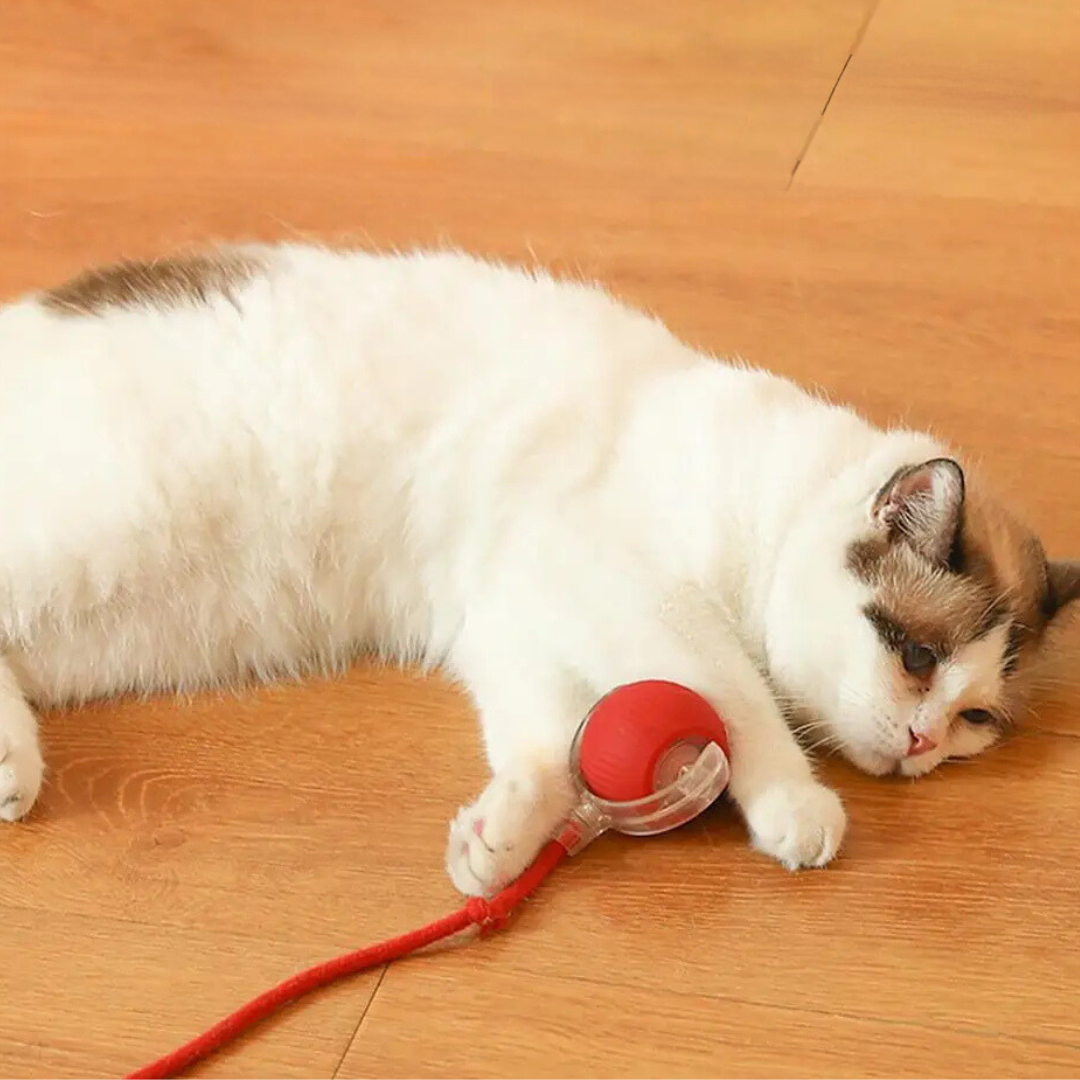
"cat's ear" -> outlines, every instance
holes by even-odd
[[[916,465],[901,467],[876,495],[872,512],[875,523],[885,530],[890,540],[906,542],[921,555],[934,563],[947,564],[953,550],[962,515],[965,487],[963,471],[957,462],[948,458],[938,458]]]
[[[1047,564],[1047,589],[1044,600],[1043,611],[1048,622],[1064,608],[1080,597],[1080,562],[1051,560]]]

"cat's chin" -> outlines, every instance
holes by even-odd
[[[944,759],[944,755],[938,752],[919,755],[918,757],[907,758],[898,763],[898,773],[906,777],[913,778],[924,775],[930,772]]]
[[[899,763],[896,757],[857,747],[845,746],[842,751],[845,757],[861,771],[874,776],[885,776],[897,771]]]
[[[911,778],[919,777],[933,770],[942,761],[942,756],[937,754],[925,754],[918,757],[902,758],[856,748],[845,748],[844,755],[861,771],[874,776],[894,775]]]

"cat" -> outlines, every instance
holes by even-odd
[[[1048,560],[1039,540],[935,437],[906,429],[884,430],[774,374],[702,353],[600,287],[446,251],[380,254],[296,243],[225,246],[194,254],[91,270],[59,288],[23,296],[0,309],[0,645],[0,817],[14,821],[31,810],[44,774],[33,710],[109,695],[217,685],[336,669],[362,652],[443,668],[468,690],[478,712],[492,780],[450,824],[446,868],[461,892],[486,895],[519,874],[575,801],[567,748],[589,705],[612,687],[643,678],[668,678],[705,694],[729,724],[733,767],[729,791],[756,848],[790,868],[825,866],[839,850],[847,824],[841,800],[817,779],[807,749],[819,741],[871,774],[922,775],[949,757],[970,757],[996,744],[1022,715],[1049,626],[1080,593],[1080,564]]]

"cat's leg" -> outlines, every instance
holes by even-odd
[[[670,604],[663,617],[636,620],[630,616],[608,622],[606,633],[592,636],[594,672],[608,687],[641,679],[662,678],[686,685],[709,699],[726,723],[731,745],[731,777],[729,793],[746,820],[754,846],[791,869],[825,865],[836,854],[846,829],[846,814],[837,795],[814,778],[810,762],[787,725],[770,687],[723,617],[694,598]]]
[[[457,889],[469,895],[490,895],[516,878],[529,864],[573,808],[575,797],[569,769],[569,749],[580,718],[571,690],[555,663],[548,664],[534,642],[533,650],[500,634],[475,643],[461,642],[452,665],[470,689],[480,717],[492,778],[476,801],[460,810],[450,826],[446,866]]]
[[[0,820],[14,821],[24,816],[34,804],[41,787],[44,768],[38,741],[36,717],[24,697],[13,672],[5,661],[0,660]]]
[[[471,690],[479,711],[493,777],[480,797],[457,815],[451,827],[446,861],[452,880],[464,893],[489,895],[523,871],[574,806],[568,755],[574,732],[593,700],[619,685],[653,677],[671,680],[698,691],[711,701],[728,726],[732,756],[731,796],[745,818],[755,847],[791,868],[826,865],[837,852],[846,828],[846,815],[838,796],[815,779],[809,760],[788,727],[767,682],[721,615],[693,598],[670,604],[664,615],[626,608],[597,624],[583,607],[569,606],[559,619],[549,610],[538,622],[565,628],[561,651],[592,690],[583,696],[574,693],[568,672],[538,640],[519,640],[504,627],[470,635],[457,645],[452,666]]]

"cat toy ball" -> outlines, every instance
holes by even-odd
[[[658,835],[684,825],[708,807],[726,789],[730,776],[728,737],[723,722],[708,701],[682,685],[662,680],[647,680],[619,686],[597,702],[578,728],[571,749],[571,766],[579,798],[569,817],[522,875],[490,900],[474,897],[457,911],[422,928],[311,967],[261,995],[185,1045],[129,1075],[129,1078],[172,1078],[287,1003],[340,978],[397,959],[476,925],[482,934],[504,925],[515,906],[533,892],[566,855],[574,855],[608,829],[634,836]]]

